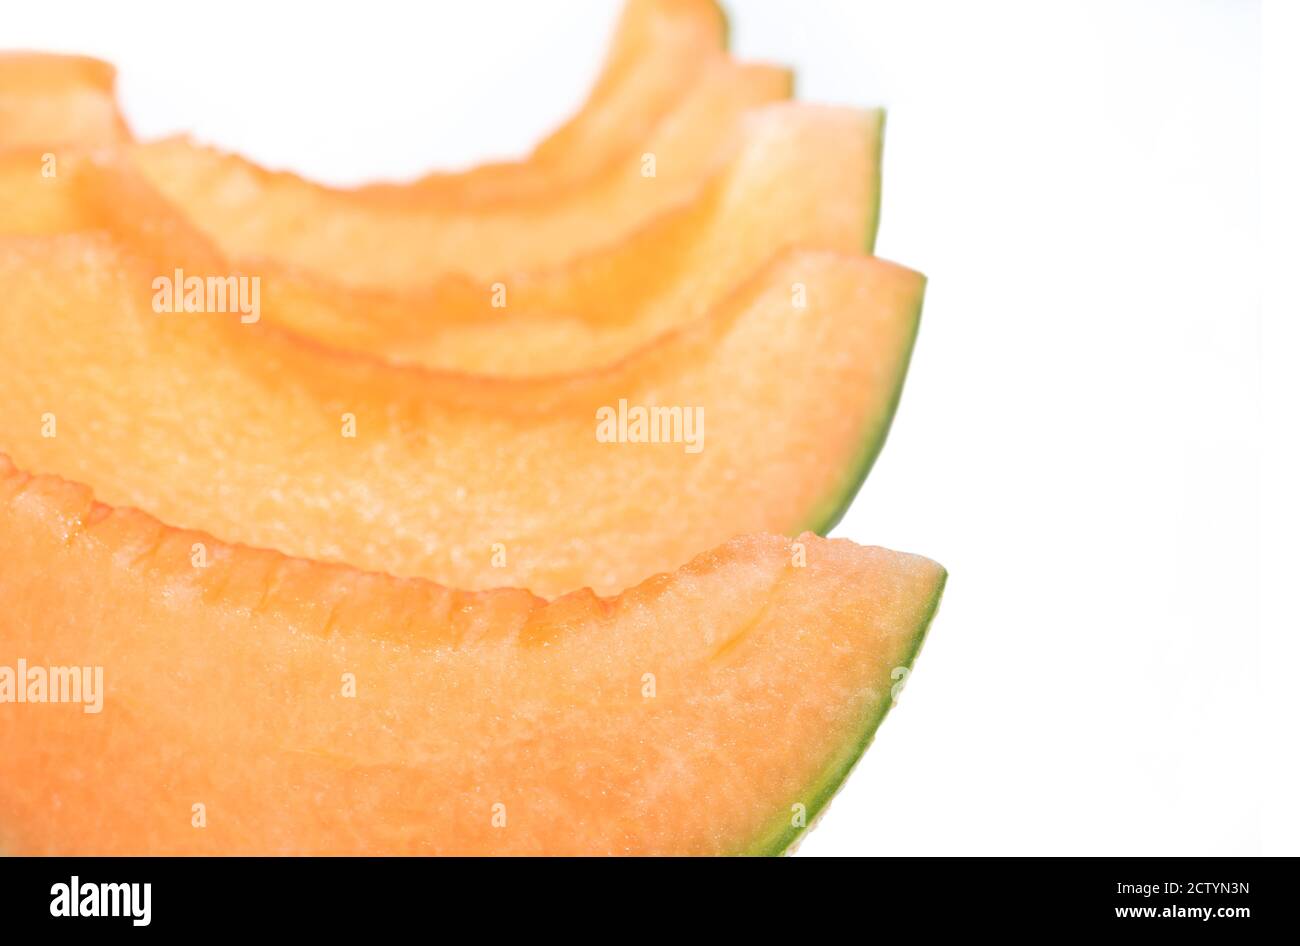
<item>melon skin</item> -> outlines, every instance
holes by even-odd
[[[88,489],[51,477],[30,477],[0,459],[0,585],[0,653],[38,664],[103,665],[107,690],[100,715],[63,705],[0,706],[0,752],[17,774],[0,782],[0,847],[13,854],[778,854],[803,832],[787,827],[792,805],[803,804],[811,825],[889,708],[892,670],[911,663],[930,620],[945,572],[926,559],[804,535],[805,565],[794,567],[790,539],[744,536],[611,599],[580,592],[549,603],[517,590],[470,593],[242,548],[95,502]],[[356,672],[358,697],[338,697],[340,670]],[[491,826],[492,804],[507,802],[509,824]],[[646,699],[643,670],[654,668],[659,692]],[[195,567],[190,556],[197,541],[206,544],[207,566]],[[205,804],[206,827],[191,826],[191,805]]]
[[[865,434],[856,460],[848,467],[843,486],[833,492],[809,518],[805,529],[824,536],[837,526],[849,509],[883,450],[903,395],[908,369],[911,363],[920,329],[923,296],[918,298],[910,321],[911,333],[900,355],[902,367],[889,402],[875,424]]]

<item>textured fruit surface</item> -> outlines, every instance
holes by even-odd
[[[924,277],[880,260],[798,252],[778,259],[711,314],[605,370],[535,381],[484,379],[400,367],[311,345],[262,323],[242,324],[235,313],[154,312],[152,285],[172,264],[128,251],[99,235],[0,239],[0,375],[7,379],[0,446],[21,468],[90,483],[107,503],[140,507],[165,521],[252,545],[472,589],[512,584],[548,596],[588,586],[612,594],[742,532],[790,533],[824,524],[851,497],[864,453],[872,456],[887,432],[918,324]],[[631,408],[667,408],[657,444],[647,426],[633,427]],[[601,424],[602,413],[629,418],[615,430]],[[43,417],[55,417],[58,436],[44,436]],[[493,565],[496,545],[507,550],[507,563]]]
[[[0,716],[0,848],[12,854],[266,853],[667,854],[777,853],[793,842],[839,784],[889,708],[898,667],[909,667],[937,604],[945,572],[928,559],[816,538],[743,537],[608,600],[581,593],[548,604],[519,591],[452,592],[432,584],[290,559],[166,527],[140,513],[96,504],[87,488],[21,473],[0,459],[0,647],[35,664],[103,667],[102,710],[55,704],[9,705]],[[205,547],[206,566],[194,567],[195,544]],[[194,805],[203,805],[204,829],[193,827]],[[348,673],[356,695],[344,696]]]
[[[115,69],[106,63],[86,57],[31,53],[0,53],[0,147],[31,147],[44,151],[69,143],[87,146],[101,146],[125,142],[129,136],[113,95]]]
[[[245,266],[261,278],[268,318],[316,340],[402,362],[449,370],[505,376],[549,375],[599,367],[620,359],[664,332],[704,315],[782,249],[790,246],[851,252],[871,248],[877,223],[881,112],[784,104],[760,109],[746,118],[735,158],[687,210],[664,215],[624,241],[555,269],[515,274],[499,290],[461,277],[446,277],[428,291],[413,295],[340,289],[329,282],[267,260]],[[147,184],[134,176],[129,162],[92,160],[65,151],[57,178],[41,177],[37,152],[12,151],[0,157],[0,233],[56,233],[74,229],[107,228],[134,239],[164,233],[178,265],[187,262],[176,250],[177,234],[190,225]],[[233,266],[196,233],[183,242],[207,247],[205,260],[191,260],[212,272],[230,272]]]
[[[602,70],[582,108],[523,159],[407,181],[336,189],[180,138],[138,142],[118,111],[111,65],[76,56],[0,54],[0,854],[777,854],[789,851],[824,810],[892,707],[939,604],[947,573],[929,559],[817,537],[838,521],[882,447],[902,391],[925,292],[923,275],[871,257],[878,220],[883,112],[792,104],[790,71],[728,57],[725,19],[714,0],[627,0]]]
[[[412,184],[378,185],[364,189],[378,196],[456,206],[479,206],[549,198],[570,189],[584,186],[587,181],[617,165],[638,161],[652,132],[694,94],[705,76],[728,62],[725,52],[728,25],[714,0],[628,0],[616,27],[604,66],[582,108],[536,147],[526,160],[481,165],[466,171],[429,174]],[[788,96],[789,74],[783,70],[768,70],[767,78],[780,76]],[[708,108],[708,96],[695,98],[695,109]]]
[[[359,189],[379,199],[463,208],[551,198],[574,189],[623,162],[637,161],[653,131],[680,109],[707,77],[726,70],[726,23],[714,0],[628,0],[616,27],[604,66],[582,108],[539,144],[525,160],[482,165],[463,172],[432,173],[412,184],[378,184]],[[87,57],[40,53],[0,53],[0,147],[47,147],[69,144],[92,146],[128,143],[132,138],[114,98],[115,70],[110,64]],[[753,81],[752,95],[789,95],[790,76],[786,70],[760,66],[740,68],[734,73]],[[726,107],[722,83],[712,82],[713,93],[695,97],[693,111]]]
[[[175,138],[141,145],[132,150],[133,159],[153,185],[192,218],[231,257],[241,260],[270,259],[320,274],[349,287],[418,290],[448,274],[463,274],[486,285],[517,272],[559,265],[617,241],[670,210],[686,211],[736,151],[738,124],[746,109],[786,97],[789,77],[779,68],[723,65],[694,94],[705,100],[703,107],[694,103],[681,122],[666,122],[646,144],[645,154],[596,175],[579,189],[533,201],[467,209],[436,207],[408,200],[384,200],[367,192],[331,189],[287,172],[270,172],[241,157]]]

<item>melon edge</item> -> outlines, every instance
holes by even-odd
[[[827,766],[823,775],[814,782],[810,793],[814,800],[806,805],[806,825],[801,828],[792,827],[787,811],[782,811],[777,822],[765,831],[753,842],[737,853],[743,856],[781,856],[791,854],[820,820],[832,801],[862,759],[893,704],[893,694],[887,689],[883,698],[867,709],[859,735],[848,748]],[[936,585],[903,658],[896,664],[911,670],[937,614],[948,579],[947,569],[941,569]]]

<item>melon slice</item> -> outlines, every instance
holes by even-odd
[[[30,53],[0,53],[0,147],[31,147],[47,151],[69,143],[92,147],[124,142],[130,137],[113,95],[115,71],[111,65],[88,57]]]
[[[462,278],[444,278],[434,290],[417,295],[342,290],[312,276],[265,262],[248,268],[261,276],[268,318],[320,341],[406,363],[484,374],[520,376],[556,374],[599,367],[617,360],[666,331],[705,314],[784,246],[850,251],[873,243],[878,213],[881,112],[777,104],[751,114],[745,122],[742,147],[732,164],[685,213],[671,213],[621,243],[558,269],[514,275],[497,291]],[[185,221],[167,220],[175,211],[121,165],[102,165],[64,153],[57,181],[36,175],[40,155],[12,152],[0,159],[0,231],[14,233],[60,232],[80,228],[108,228],[133,237],[164,232],[175,264],[217,273],[230,269],[200,237],[178,238]],[[179,244],[207,247],[201,258],[185,258],[177,248]]]
[[[686,211],[736,151],[738,123],[748,109],[789,96],[789,76],[783,69],[722,63],[708,72],[679,114],[658,126],[641,151],[593,176],[582,187],[535,200],[466,209],[426,205],[404,196],[395,201],[371,192],[328,188],[287,172],[270,172],[241,157],[176,138],[136,146],[131,155],[149,181],[207,232],[228,256],[241,260],[270,259],[320,274],[349,287],[411,290],[423,288],[447,273],[464,273],[488,292],[491,282],[517,272],[562,265],[581,255],[615,243],[670,210]]]
[[[677,109],[704,75],[725,65],[726,23],[714,0],[628,0],[613,35],[607,60],[583,108],[537,146],[527,160],[483,165],[464,172],[433,173],[410,185],[375,185],[363,189],[378,197],[462,207],[491,205],[555,195],[574,188],[617,163],[638,159],[654,128]],[[0,147],[123,144],[132,139],[114,98],[115,69],[107,63],[86,57],[33,53],[0,54]],[[758,67],[742,70],[760,89],[780,86],[788,96],[789,74],[783,70]],[[718,95],[697,97],[695,110],[727,106]]]
[[[609,600],[579,593],[548,604],[517,590],[469,593],[233,546],[94,502],[89,489],[49,477],[29,477],[0,456],[0,650],[31,667],[81,667],[103,669],[99,703],[0,706],[0,848],[11,854],[724,854],[784,852],[814,819],[873,737],[936,609],[946,573],[924,558],[814,538],[741,537]]]
[[[689,98],[702,77],[726,61],[727,23],[714,0],[628,0],[616,27],[603,69],[581,110],[538,145],[526,160],[486,164],[461,172],[432,173],[411,184],[382,184],[363,189],[373,194],[461,207],[481,206],[550,197],[584,185],[590,179],[620,163],[628,166],[638,161],[653,130]],[[753,72],[755,79],[764,82],[781,74],[788,94],[789,74],[781,70],[767,70],[766,78]],[[695,97],[695,109],[708,108],[707,98]],[[714,98],[714,107],[727,107]]]
[[[167,522],[208,531],[232,541],[473,589],[510,584],[550,596],[587,586],[608,594],[682,564],[701,549],[748,531],[791,533],[833,525],[880,448],[897,402],[918,323],[924,279],[915,272],[875,259],[800,252],[778,258],[711,314],[604,370],[537,380],[487,379],[404,368],[311,344],[262,322],[243,324],[238,314],[155,313],[155,279],[172,276],[173,258],[139,256],[99,235],[0,239],[0,377],[7,379],[0,445],[23,469],[91,483],[107,503],[140,507]]]

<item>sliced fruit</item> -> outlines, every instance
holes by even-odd
[[[49,151],[65,144],[97,146],[124,142],[130,137],[113,95],[115,71],[111,65],[88,57],[30,53],[0,53],[0,147],[30,147]]]
[[[377,197],[463,207],[482,206],[555,195],[578,186],[620,162],[639,157],[654,128],[685,100],[702,75],[725,64],[726,22],[714,0],[627,0],[612,40],[607,60],[583,108],[535,148],[527,160],[484,165],[462,172],[431,174],[409,185],[382,184],[362,189]],[[0,147],[47,147],[66,144],[93,146],[126,142],[132,139],[114,98],[115,69],[107,63],[86,57],[35,53],[0,53]],[[744,71],[761,88],[771,81],[784,85],[788,96],[789,74],[782,70],[758,67]],[[727,106],[718,97],[697,99],[696,109]]]
[[[224,544],[206,534],[171,529],[141,513],[97,504],[87,488],[48,477],[29,477],[0,461],[0,651],[7,666],[103,668],[98,713],[76,704],[0,704],[0,848],[11,854],[685,854],[780,853],[814,820],[869,742],[888,708],[901,669],[910,667],[938,603],[946,573],[927,559],[815,538],[742,537],[610,600],[579,593],[548,604],[514,589],[473,594]]]
[[[512,584],[549,596],[586,586],[610,594],[686,561],[700,549],[750,531],[792,532],[833,523],[883,441],[897,401],[918,322],[924,278],[878,259],[794,252],[773,263],[714,312],[608,369],[535,381],[486,379],[400,367],[310,344],[261,322],[243,325],[238,314],[153,311],[158,280],[172,278],[175,257],[133,255],[101,236],[0,239],[0,375],[6,378],[6,409],[0,417],[0,445],[22,468],[91,483],[108,503],[138,506],[168,522],[209,531],[228,540],[474,589]],[[46,416],[56,418],[57,436],[45,433]]]
[[[668,330],[703,315],[785,246],[851,251],[872,245],[877,222],[881,113],[778,104],[749,115],[737,157],[686,212],[668,214],[615,247],[597,252],[559,269],[513,275],[499,290],[461,278],[445,278],[430,292],[415,295],[346,291],[309,275],[264,261],[247,267],[262,276],[267,313],[277,323],[332,345],[433,368],[497,375],[534,376],[597,368],[619,359]],[[136,239],[165,232],[174,256],[182,221],[167,221],[175,212],[125,167],[64,156],[60,176],[54,182],[35,173],[40,155],[14,152],[0,158],[0,233],[50,233],[82,228],[108,228]],[[189,262],[218,272],[230,269],[228,263],[206,259]]]
[[[270,172],[238,156],[198,146],[185,139],[169,139],[135,147],[131,155],[149,181],[207,232],[228,256],[240,260],[274,260],[325,276],[348,287],[417,290],[452,272],[477,280],[485,292],[492,281],[516,272],[561,265],[589,252],[615,243],[671,209],[684,213],[736,151],[738,122],[747,109],[785,97],[790,86],[787,72],[771,67],[722,63],[708,73],[679,116],[660,125],[645,145],[645,152],[595,175],[579,189],[521,204],[510,203],[466,210],[388,199],[366,192],[328,188],[287,172]]]
[[[722,13],[712,0],[628,0],[618,23],[603,69],[582,109],[538,145],[526,160],[482,165],[467,171],[429,174],[413,184],[377,185],[363,190],[404,200],[430,201],[449,206],[481,206],[550,197],[584,185],[590,179],[616,165],[634,166],[655,128],[687,100],[704,75],[727,61],[725,54],[727,26]],[[695,108],[707,108],[707,98],[694,97]]]

